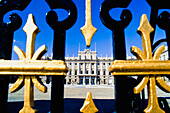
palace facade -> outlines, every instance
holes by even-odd
[[[114,78],[109,71],[109,66],[110,68],[112,61],[113,63],[113,57],[109,57],[106,55],[105,57],[99,56],[101,57],[97,57],[97,51],[91,51],[90,49],[86,49],[83,51],[78,50],[78,55],[76,58],[74,55],[71,57],[67,56],[66,58],[65,56],[65,61],[69,70],[66,77],[65,78],[65,84],[70,85],[114,85]],[[160,60],[168,60],[168,50],[166,45],[166,49],[163,52],[160,57]],[[49,82],[51,81],[50,78],[49,78],[42,76],[40,77],[43,82]],[[127,54],[127,60],[136,60],[136,57],[134,56],[128,56]],[[43,56],[42,60],[43,59],[49,60],[53,57],[47,56]]]
[[[113,75],[112,77],[110,72],[109,74],[109,68],[111,64],[113,61],[113,57],[107,57],[107,54],[106,57],[97,57],[97,51],[91,51],[90,49],[86,49],[83,51],[78,51],[78,57],[73,57],[75,56],[69,57],[65,57],[65,61],[69,70],[65,79],[66,79],[66,84],[70,84],[72,85],[76,84],[85,85],[100,85],[104,84],[109,85],[113,85],[114,83]]]

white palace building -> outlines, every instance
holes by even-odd
[[[86,49],[83,51],[78,50],[78,57],[75,57],[74,55],[71,57],[65,57],[65,61],[69,70],[66,77],[65,78],[65,84],[70,85],[114,85],[114,78],[109,71],[109,68],[111,64],[113,61],[113,57],[105,57],[99,56],[101,57],[97,57],[97,51],[91,51],[90,49]],[[166,46],[165,52],[164,50],[160,57],[160,60],[168,60],[168,51]],[[136,57],[134,56],[128,56],[127,54],[127,60],[136,60]],[[45,55],[42,59],[50,60],[51,58],[52,57],[46,56]],[[41,77],[42,81],[47,81],[47,77]],[[50,80],[49,81],[50,83]]]
[[[114,80],[110,73],[109,72],[109,68],[111,64],[113,61],[113,57],[107,57],[107,54],[106,57],[97,57],[97,51],[91,51],[90,49],[86,49],[83,51],[78,51],[78,57],[65,57],[65,61],[69,70],[66,77],[66,84],[74,84],[91,85],[98,85],[105,84],[110,85],[114,84]]]

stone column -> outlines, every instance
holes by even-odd
[[[106,63],[106,74],[108,77],[109,73],[109,65],[110,64]]]
[[[97,84],[97,76],[95,76],[95,80],[94,81],[96,86]]]
[[[83,85],[85,85],[85,76],[83,76]]]
[[[97,67],[97,63],[95,61],[94,66],[94,74],[97,75],[97,70],[98,72]]]
[[[74,70],[74,64],[76,63],[72,63],[72,75],[75,75]]]
[[[100,75],[103,75],[103,63],[101,61],[100,66]]]
[[[114,77],[112,77],[112,85],[114,85]]]
[[[91,85],[91,76],[89,76],[89,85]]]
[[[108,86],[109,82],[109,76],[107,74],[106,79],[106,83]]]
[[[77,75],[81,74],[80,73],[80,63],[77,63]]]
[[[84,62],[83,64],[83,74],[85,74],[86,68],[86,66]]]
[[[88,72],[90,76],[92,69],[92,65],[93,64],[89,63],[89,72]]]
[[[79,76],[77,76],[77,84],[79,84],[79,80],[80,80]]]

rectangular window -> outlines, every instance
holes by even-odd
[[[92,74],[94,74],[94,71],[92,71]]]
[[[98,71],[98,75],[100,75],[100,71]]]
[[[69,75],[71,75],[71,69],[69,72]]]
[[[103,71],[103,75],[107,74],[106,73],[106,71]]]
[[[88,71],[86,71],[86,74],[88,74]]]

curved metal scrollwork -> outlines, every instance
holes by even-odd
[[[117,59],[123,60],[126,59],[126,52],[125,45],[124,30],[129,24],[131,22],[132,16],[131,12],[127,9],[123,10],[120,17],[121,21],[114,20],[110,15],[109,12],[112,8],[116,8],[119,7],[124,8],[128,7],[129,3],[130,5],[131,0],[118,0],[120,1],[116,0],[117,1],[109,0],[105,0],[102,4],[101,6],[100,17],[101,20],[104,25],[111,30],[112,30],[113,40],[113,48],[114,58]]]
[[[22,21],[21,17],[17,14],[16,13],[12,13],[9,17],[10,22],[7,23],[3,22],[3,18],[6,13],[12,10],[19,10],[21,11],[25,9],[31,1],[32,0],[0,0],[0,59],[4,59],[9,60],[11,59],[12,48],[13,38],[14,31],[15,31],[21,27]],[[1,76],[0,79],[0,97],[0,103],[4,103],[0,106],[1,112],[6,112],[7,99],[8,91],[9,77],[7,76]]]
[[[156,25],[158,21],[157,20],[158,14],[158,10],[161,9],[170,9],[169,1],[165,0],[146,0],[147,2],[151,7],[150,22],[151,26],[155,29],[155,32],[154,30],[151,34],[151,38],[150,36],[151,40],[151,44],[153,44],[154,38],[155,33],[156,29]],[[153,50],[155,49],[153,48],[152,48]]]
[[[46,20],[48,24],[54,31],[53,49],[53,59],[62,60],[64,60],[65,54],[65,41],[66,31],[74,25],[77,19],[77,9],[73,1],[71,0],[46,0],[46,1],[52,10],[48,12],[46,16]],[[52,77],[52,81],[51,98],[51,112],[63,113],[64,111],[64,96],[63,98],[64,92],[64,76],[55,76],[57,77]],[[58,20],[58,16],[54,10],[55,9],[65,9],[68,13],[69,14],[67,18],[64,20],[60,21]]]
[[[112,31],[113,45],[113,58],[117,60],[125,60],[126,58],[126,51],[125,42],[124,29],[128,26],[132,19],[132,15],[130,11],[128,9],[124,9],[121,14],[120,17],[120,21],[114,19],[110,16],[109,11],[114,8],[127,8],[131,2],[133,0],[106,0],[102,3],[100,11],[100,18],[102,22],[106,27]],[[135,98],[136,98],[140,97],[138,95],[134,95],[132,91],[131,91],[134,86],[135,86],[136,82],[135,80],[130,77],[126,77],[122,76],[120,77],[115,77],[115,100],[116,112],[125,112],[123,111],[129,112],[133,112],[132,110],[134,110],[134,109],[140,110],[140,108],[137,108],[138,107],[139,103],[137,106],[137,107],[133,109],[134,106],[131,104],[135,101],[136,104]],[[121,106],[126,106],[123,110],[121,107]],[[122,84],[130,84],[126,86],[126,87]],[[126,90],[121,90],[124,89]]]
[[[170,13],[167,12],[167,11],[163,11],[165,12],[162,12],[159,16],[157,20],[157,24],[161,29],[165,30],[166,34],[166,39],[168,46],[168,50],[170,50],[170,32],[169,34],[170,26]],[[170,56],[170,53],[169,54]]]
[[[0,35],[0,58],[3,59],[11,59],[12,46],[13,38],[13,32],[18,29],[19,29],[22,23],[22,19],[20,18],[18,14],[14,13],[11,14],[9,18],[10,20],[10,22],[6,23],[3,22],[3,18],[6,13],[12,10],[18,10],[22,11],[23,10],[27,7],[31,0],[1,0],[0,3],[0,32],[1,30]]]
[[[72,27],[75,23],[77,19],[77,9],[75,5],[72,0],[46,0],[46,1],[52,10],[55,9],[62,8],[60,9],[65,9],[69,14],[69,15],[66,19],[62,21],[58,21],[58,18],[56,13],[54,12],[56,11],[51,11],[47,13],[46,19],[48,24],[49,24],[52,29],[57,29],[66,30]]]
[[[118,0],[120,1],[116,0],[117,1],[109,0],[105,0],[102,4],[101,6],[100,17],[101,20],[105,26],[111,30],[113,30],[113,27],[117,25],[119,25],[119,26],[124,28],[125,29],[129,24],[131,22],[132,16],[131,12],[127,9],[124,9],[122,12],[120,17],[121,21],[114,20],[110,15],[109,12],[111,9],[119,7],[124,8],[128,7],[128,6],[132,0]]]

